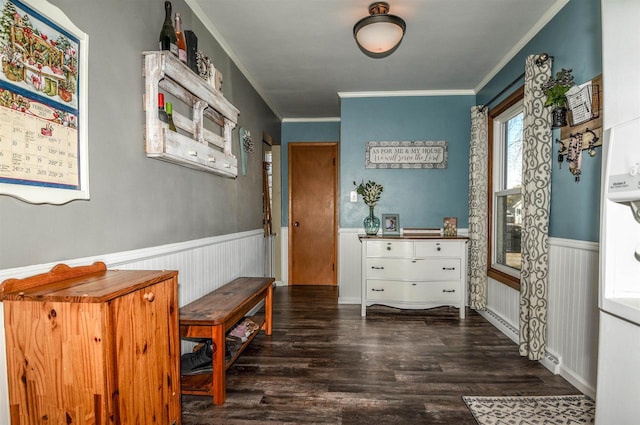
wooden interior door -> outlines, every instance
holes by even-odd
[[[337,244],[337,142],[330,143],[289,143],[288,148],[289,194],[289,285],[337,285],[337,266],[336,262]]]

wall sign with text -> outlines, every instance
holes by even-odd
[[[366,168],[397,169],[430,168],[435,168],[442,169],[447,168],[448,153],[446,141],[381,141],[377,142],[371,141],[367,143],[365,158],[365,162]]]
[[[0,58],[2,65],[0,72],[0,193],[33,203],[63,204],[75,199],[89,199],[87,137],[87,98],[86,93],[88,36],[77,28],[58,8],[43,0],[0,0]]]

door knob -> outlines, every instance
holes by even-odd
[[[295,223],[294,221],[294,227],[299,227],[300,225],[300,223],[296,221]]]

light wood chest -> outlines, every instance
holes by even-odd
[[[102,262],[91,266],[71,268],[65,265],[57,265],[51,272],[25,279],[9,279],[0,286],[0,295],[4,305],[11,424],[181,424],[180,395],[177,278],[177,271],[108,271]]]

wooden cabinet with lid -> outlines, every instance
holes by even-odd
[[[107,270],[103,262],[88,266],[71,268],[62,264],[53,268],[50,272],[24,279],[8,279],[0,287],[0,295],[4,308],[11,425],[40,423],[61,424],[181,424],[180,395],[177,277],[177,271],[149,271]]]

